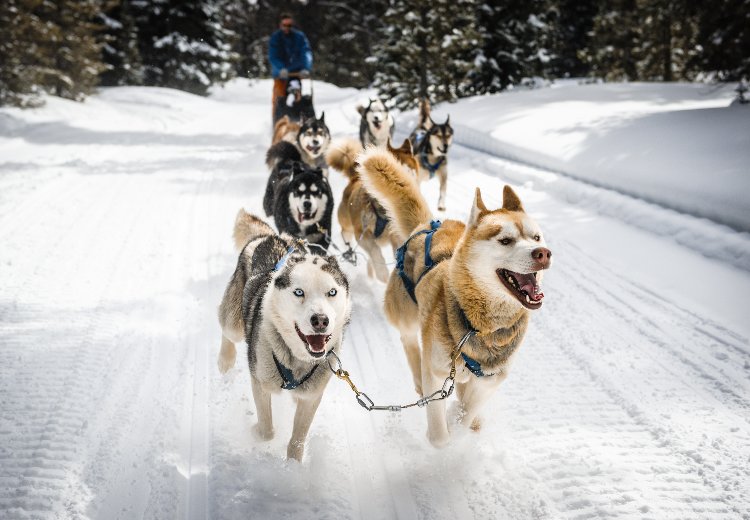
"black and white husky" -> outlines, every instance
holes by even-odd
[[[300,160],[312,167],[321,168],[326,176],[328,167],[325,161],[325,154],[331,141],[330,132],[324,120],[326,114],[322,113],[319,119],[314,117],[305,119],[297,131],[293,144],[297,149],[299,158],[292,160]],[[266,162],[271,171],[278,162],[291,159],[288,147],[279,147],[281,140],[269,148],[266,157]]]
[[[360,138],[363,148],[372,144],[376,146],[385,148],[389,139],[393,137],[395,129],[395,122],[393,117],[383,101],[379,99],[370,99],[367,106],[358,105],[357,109],[361,116],[360,129]]]
[[[276,145],[288,158],[275,164],[267,183],[263,204],[266,216],[272,216],[279,232],[286,233],[321,247],[324,253],[330,244],[330,234],[334,202],[331,188],[321,169],[311,167],[300,161],[298,151],[292,144],[282,141]]]
[[[351,308],[348,280],[333,257],[310,254],[303,243],[287,235],[277,235],[264,221],[240,209],[235,225],[235,243],[244,243],[236,267],[219,308],[219,321],[222,329],[221,348],[218,360],[219,370],[223,373],[234,366],[236,358],[236,343],[246,342],[251,381],[258,422],[254,429],[259,439],[268,440],[274,436],[271,408],[271,394],[287,390],[297,402],[292,434],[287,447],[287,457],[302,460],[304,443],[325,388],[331,376],[327,361],[332,352],[338,355],[341,348],[344,330],[349,321]]]
[[[449,121],[449,114],[444,123],[436,124],[431,118],[429,101],[425,99],[420,104],[420,112],[418,125],[409,137],[412,147],[420,162],[419,182],[431,179],[437,175],[440,183],[438,210],[442,211],[446,209],[445,201],[447,188],[448,162],[447,151],[453,140],[453,129]]]

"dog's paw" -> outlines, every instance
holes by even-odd
[[[447,432],[433,433],[428,430],[427,437],[432,446],[439,449],[444,447],[449,443],[450,437]]]
[[[274,438],[274,432],[273,428],[263,428],[259,425],[261,424],[257,424],[252,427],[252,433],[254,437],[258,440],[263,441],[268,441]]]
[[[439,204],[437,209],[439,210],[437,211],[446,211],[446,207],[445,204]]]
[[[219,371],[223,374],[227,373],[230,369],[234,367],[236,359],[236,353],[230,356],[219,355],[217,362]]]
[[[291,440],[288,445],[287,450],[287,459],[294,459],[301,463],[304,452],[304,441],[299,441]]]

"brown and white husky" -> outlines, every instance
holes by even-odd
[[[334,169],[339,170],[349,181],[343,192],[337,212],[344,240],[348,245],[353,246],[355,242],[362,246],[368,256],[368,275],[375,277],[383,283],[387,282],[389,272],[382,254],[381,248],[389,244],[394,252],[400,244],[391,232],[391,225],[383,207],[366,192],[359,178],[356,159],[363,149],[359,141],[351,138],[343,138],[332,143],[326,155],[326,161]],[[410,142],[406,139],[399,148],[392,147],[389,139],[386,143],[386,150],[391,154],[414,175],[419,174],[419,164],[413,153]]]
[[[432,214],[413,177],[389,153],[379,149],[369,149],[358,158],[360,177],[367,191],[385,208],[393,227],[392,233],[402,242],[400,265],[391,273],[385,296],[385,312],[388,319],[399,331],[418,395],[428,395],[441,388],[450,372],[452,351],[467,333],[472,332],[457,359],[456,387],[458,400],[456,421],[477,431],[481,426],[480,410],[505,378],[526,332],[531,313],[541,307],[544,296],[540,288],[542,273],[551,266],[551,251],[547,248],[540,227],[526,214],[519,198],[509,186],[504,187],[502,208],[491,210],[486,207],[477,188],[467,223],[449,219],[441,224],[432,221]],[[444,399],[426,404],[428,419],[428,438],[433,445],[442,446],[450,440]]]

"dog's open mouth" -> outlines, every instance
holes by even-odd
[[[330,339],[331,335],[318,334],[306,335],[302,333],[295,322],[295,329],[299,337],[304,343],[308,351],[312,356],[317,358],[322,357],[325,353],[325,346]]]
[[[516,297],[522,305],[529,309],[537,309],[541,307],[544,296],[537,281],[536,273],[522,274],[504,269],[499,269],[496,271],[498,276],[503,283]]]
[[[318,146],[313,145],[309,145],[305,148],[307,149],[309,153],[313,154],[317,154],[319,153],[321,149],[321,145],[316,145]]]
[[[379,120],[375,120],[374,122],[373,120],[373,125],[378,131],[381,127],[381,122]]]
[[[297,214],[297,219],[299,223],[301,223],[308,220],[312,220],[314,216],[312,212],[302,212],[298,211]]]

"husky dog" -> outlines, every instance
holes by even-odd
[[[277,228],[280,233],[286,233],[317,245],[325,252],[330,244],[330,232],[334,202],[332,192],[327,179],[319,168],[313,168],[298,160],[299,153],[295,146],[282,140],[276,147],[280,149],[285,148],[284,154],[293,157],[276,163],[268,180],[263,201],[263,205],[266,216],[273,216]]]
[[[288,148],[277,148],[286,135],[286,140],[295,145],[299,154],[299,159],[291,160],[300,160],[313,167],[321,168],[327,177],[327,165],[325,161],[325,154],[331,139],[330,132],[324,121],[324,112],[319,119],[314,117],[306,119],[298,126],[287,119],[287,122],[282,124],[283,118],[277,123],[274,132],[274,139],[276,139],[277,131],[281,134],[281,138],[274,142],[267,152],[266,159],[267,166],[272,170],[278,162],[290,159]],[[295,137],[290,141],[290,133]]]
[[[219,310],[219,321],[222,329],[221,348],[218,360],[219,370],[223,373],[234,366],[236,358],[236,343],[246,341],[253,394],[258,420],[254,433],[265,441],[274,436],[271,407],[271,394],[289,389],[296,403],[293,431],[287,447],[287,457],[302,460],[305,439],[331,374],[326,361],[331,352],[340,353],[344,328],[349,322],[351,306],[348,281],[333,257],[311,255],[300,241],[286,235],[278,235],[263,221],[240,210],[235,226],[235,242],[245,242],[239,257],[235,271],[225,291]]]
[[[393,117],[383,101],[379,99],[370,99],[367,106],[358,105],[357,109],[361,116],[360,129],[360,141],[363,147],[373,144],[380,147],[385,147],[389,138],[392,138],[395,130],[395,122]]]
[[[354,241],[361,245],[368,255],[368,275],[386,283],[389,273],[381,249],[384,245],[390,245],[395,253],[399,243],[391,232],[391,225],[383,207],[366,192],[359,178],[356,159],[363,149],[360,143],[354,139],[346,138],[333,142],[326,155],[326,159],[330,166],[339,171],[349,180],[343,192],[341,201],[338,206],[337,214],[342,230],[344,240],[350,248]],[[419,165],[412,151],[410,143],[407,138],[399,148],[393,148],[389,139],[386,144],[386,149],[405,167],[417,175],[419,170]]]
[[[418,395],[428,395],[440,389],[449,374],[452,353],[462,339],[468,337],[456,362],[457,413],[455,419],[476,431],[481,428],[480,409],[506,377],[512,361],[524,337],[532,311],[541,308],[544,295],[540,288],[543,271],[551,266],[551,251],[547,248],[539,226],[526,214],[519,198],[509,186],[504,187],[502,208],[493,210],[486,207],[477,188],[467,223],[449,220],[442,223],[432,220],[432,214],[413,177],[387,152],[372,148],[360,156],[360,176],[367,191],[382,204],[391,219],[394,234],[405,244],[397,251],[397,266],[390,276],[385,295],[385,312],[388,319],[399,331]],[[449,439],[445,400],[427,403],[428,437],[433,446],[443,446]]]
[[[429,102],[426,98],[420,104],[420,113],[418,126],[409,137],[415,151],[419,158],[422,169],[419,177],[420,182],[431,179],[437,175],[440,182],[440,193],[438,203],[438,210],[443,212],[446,208],[445,202],[447,186],[447,165],[448,161],[447,152],[449,147],[452,142],[453,130],[449,122],[450,115],[443,124],[438,125],[431,119]]]

